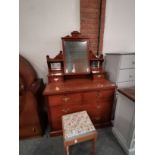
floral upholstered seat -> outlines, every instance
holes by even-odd
[[[80,136],[88,134],[94,131],[96,131],[96,130],[89,117],[86,111],[80,111],[82,112],[78,112],[70,114],[69,114],[62,116],[63,132],[65,141],[66,140],[70,140]]]

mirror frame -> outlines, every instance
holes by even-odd
[[[62,37],[62,41],[63,53],[64,67],[64,75],[79,75],[86,74],[90,74],[91,71],[89,70],[91,69],[90,66],[90,60],[89,45],[89,38],[86,37],[81,35],[82,34],[76,31],[73,31],[71,34],[71,36],[68,36]],[[78,41],[82,42],[86,41],[87,43],[87,52],[86,50],[88,57],[88,63],[89,71],[87,72],[80,72],[70,73],[66,73],[65,70],[67,69],[66,65],[67,67],[67,63],[65,57],[66,57],[66,53],[64,43],[66,41],[72,41],[74,42]]]

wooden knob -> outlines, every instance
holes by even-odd
[[[63,100],[65,102],[69,102],[67,101],[71,98],[67,97],[64,97]]]
[[[101,109],[101,106],[99,105],[97,105],[97,109]]]
[[[37,128],[33,127],[32,130],[35,134],[36,133],[36,129]]]
[[[100,97],[100,93],[98,92],[96,95],[97,99],[98,98]]]
[[[67,113],[69,110],[70,109],[62,109],[62,112]]]
[[[100,117],[95,117],[95,120],[98,121],[100,120]]]

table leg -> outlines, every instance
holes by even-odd
[[[69,155],[69,146],[68,146],[64,144],[64,155]]]
[[[96,155],[96,139],[95,137],[92,141],[92,155]]]

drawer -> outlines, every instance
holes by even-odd
[[[135,55],[122,55],[121,57],[120,64],[120,68],[119,69],[131,68],[135,68]]]
[[[101,102],[108,99],[109,100],[113,99],[114,94],[114,90],[106,90],[102,91],[103,90],[99,91],[89,92],[83,93],[83,103],[86,104],[93,104],[97,103],[101,101]]]
[[[53,107],[52,107],[48,110],[50,110],[49,115],[50,118],[49,119],[51,123],[50,126],[55,130],[60,130],[62,127],[62,116],[68,114],[81,111],[81,107],[79,106],[55,106]]]
[[[119,70],[118,77],[116,82],[124,82],[131,81],[135,79],[135,69],[122,69],[124,70]]]
[[[83,100],[83,103],[86,104],[92,104],[97,102],[97,93],[98,95],[97,91],[92,91],[94,92],[86,92],[81,95],[83,95],[83,99],[82,97]]]
[[[118,88],[125,87],[131,87],[135,86],[135,82],[133,81],[129,81],[125,82],[120,82],[116,83],[118,87]]]
[[[83,106],[83,110],[86,110],[91,118],[102,116],[111,115],[113,102],[111,101],[104,101],[104,102],[96,104],[85,105]]]
[[[98,91],[97,94],[98,102],[102,102],[101,103],[106,100],[113,100],[114,94],[114,90],[106,90],[102,91]]]
[[[19,128],[19,132],[20,138],[30,137],[37,136],[42,134],[41,127],[38,125],[35,125],[31,126],[24,126]]]
[[[64,95],[61,95],[49,96],[48,101],[49,99],[49,106],[55,106],[65,104],[66,105],[70,104],[68,105],[73,104],[81,104],[81,94],[68,94]]]

